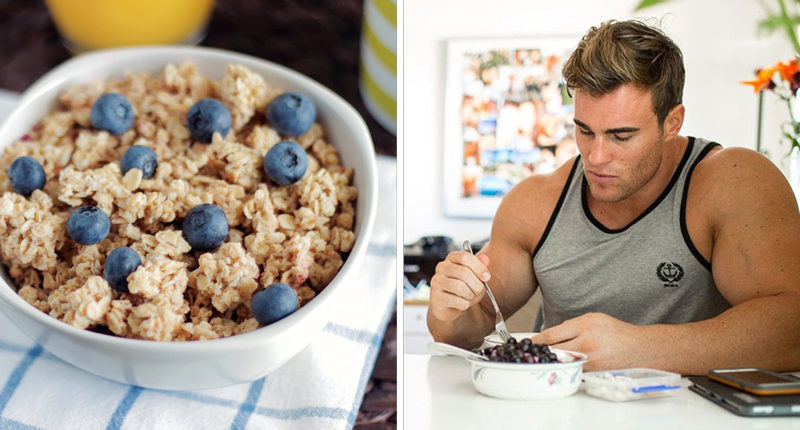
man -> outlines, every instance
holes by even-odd
[[[684,70],[680,49],[660,31],[638,21],[607,22],[587,32],[563,68],[564,78],[574,98],[577,145],[581,154],[551,174],[526,178],[510,191],[495,214],[490,241],[476,258],[463,251],[453,252],[436,267],[427,322],[434,339],[467,348],[476,347],[494,328],[495,315],[480,279],[488,281],[504,315],[509,317],[528,301],[538,287],[542,289],[546,327],[532,341],[589,354],[586,370],[650,367],[686,374],[704,374],[712,367],[758,366],[783,371],[800,369],[800,215],[789,184],[771,162],[753,151],[739,148],[724,149],[712,142],[679,135],[685,111],[682,101]]]

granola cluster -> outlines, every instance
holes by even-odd
[[[18,287],[19,295],[38,309],[73,326],[129,338],[163,341],[180,341],[214,339],[252,331],[260,326],[249,311],[252,294],[278,281],[293,287],[302,307],[331,282],[354,243],[355,201],[358,193],[353,185],[353,169],[341,166],[336,149],[325,140],[323,128],[318,124],[297,138],[283,138],[264,120],[266,107],[280,92],[270,87],[263,78],[240,65],[228,65],[221,81],[210,80],[188,64],[167,65],[162,75],[126,74],[124,79],[73,86],[60,96],[61,106],[0,154],[0,258]],[[216,250],[204,253],[192,251],[179,226],[189,210],[202,203],[213,203],[224,211],[230,228],[226,241]],[[308,152],[308,168],[303,179],[285,187],[269,181],[261,168],[265,152],[282,140],[294,140]],[[209,97],[222,101],[232,115],[232,129],[225,138],[216,132],[208,145],[193,140],[186,126],[186,114],[197,101]],[[136,111],[133,126],[118,137],[91,127],[90,115],[93,102],[108,91],[123,94]],[[110,234],[97,245],[79,245],[66,233],[66,222],[72,210],[84,205],[98,206],[111,220]],[[111,288],[104,278],[104,259],[114,248],[128,246],[140,255],[143,264],[128,276],[128,293],[120,293]],[[47,185],[27,198],[13,191],[7,172],[13,160],[28,155],[43,164]],[[122,174],[119,159],[132,144],[150,147],[159,159],[156,174],[145,180],[138,168]]]

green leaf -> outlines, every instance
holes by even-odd
[[[779,15],[769,15],[764,19],[757,23],[758,35],[766,34],[770,34],[776,31],[783,29],[785,25],[785,22],[783,17]],[[792,25],[796,26],[800,25],[800,16],[795,15],[790,18]]]
[[[638,4],[634,11],[638,11],[661,3],[665,3],[670,1],[672,0],[643,0]]]
[[[786,156],[790,155],[793,148],[796,147],[800,147],[800,142],[798,139],[797,135],[793,135],[789,133],[784,131],[782,135],[785,139],[789,141],[790,145],[790,147],[789,154]],[[789,125],[791,124],[786,124]]]
[[[792,44],[796,54],[800,54],[800,44],[798,41],[796,32],[788,11],[786,5],[785,0],[777,0],[780,8],[780,12],[781,22],[782,23],[787,37]]]
[[[782,16],[776,15],[768,15],[767,17],[757,23],[757,28],[759,35],[764,34],[769,34],[773,32],[782,28],[783,24]]]

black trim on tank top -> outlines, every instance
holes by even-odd
[[[690,251],[695,257],[699,263],[705,267],[710,273],[712,270],[711,262],[708,261],[702,256],[693,243],[689,235],[686,220],[686,205],[688,198],[688,193],[690,181],[695,168],[711,150],[717,147],[721,147],[721,145],[715,142],[710,142],[702,150],[688,171],[683,190],[680,211],[680,227],[684,241]]]
[[[544,243],[555,221],[566,198],[567,193],[569,189],[581,157],[578,155],[570,171],[569,175],[560,195],[555,208],[538,243],[533,252],[533,256],[534,258]]]
[[[597,228],[603,232],[609,234],[617,234],[625,231],[634,225],[658,207],[658,206],[671,192],[678,180],[692,152],[695,138],[690,136],[688,142],[685,152],[676,170],[667,186],[658,198],[644,212],[629,224],[619,229],[611,229],[602,224],[592,215],[588,205],[588,185],[584,174],[581,185],[581,199],[584,212],[591,223]]]

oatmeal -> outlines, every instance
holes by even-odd
[[[0,256],[23,299],[44,313],[74,326],[129,338],[162,341],[181,341],[214,339],[249,332],[288,315],[315,298],[333,279],[355,243],[354,225],[356,197],[352,168],[342,166],[335,146],[327,141],[311,101],[301,94],[279,92],[257,74],[240,65],[229,64],[221,81],[210,80],[188,64],[167,65],[161,75],[126,74],[123,79],[73,86],[59,96],[60,106],[3,151],[0,161]]]

